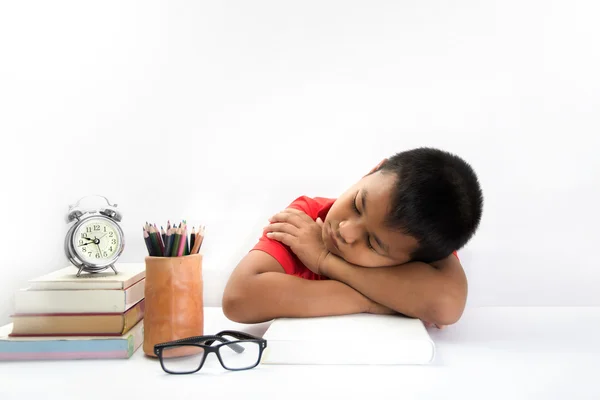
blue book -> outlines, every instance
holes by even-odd
[[[69,336],[15,337],[9,336],[12,331],[12,323],[0,327],[0,361],[15,360],[92,359],[123,359],[130,358],[141,345],[144,339],[143,319],[130,330],[122,336]]]

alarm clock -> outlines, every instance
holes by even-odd
[[[64,245],[65,253],[70,262],[79,269],[75,276],[79,277],[82,271],[90,273],[97,273],[111,268],[115,274],[119,274],[114,265],[123,251],[125,242],[123,232],[119,224],[122,218],[121,214],[117,209],[117,204],[111,204],[105,196],[85,196],[75,204],[70,206],[66,217],[67,223],[73,223],[66,235]],[[107,204],[96,208],[86,209],[80,207],[80,201],[88,197],[99,197],[104,199]]]

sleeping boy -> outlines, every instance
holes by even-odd
[[[430,148],[418,148],[398,153],[384,160],[336,199],[302,196],[293,201],[288,207],[272,216],[257,244],[246,254],[233,271],[225,287],[222,303],[224,313],[231,320],[242,323],[258,323],[281,317],[312,317],[359,313],[398,314],[421,319],[426,325],[441,328],[457,322],[462,315],[467,300],[467,280],[457,253],[474,235],[481,221],[483,197],[478,178],[469,164],[458,156],[442,150]]]

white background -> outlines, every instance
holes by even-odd
[[[64,220],[68,205],[89,194],[104,194],[122,210],[127,245],[121,260],[143,262],[145,251],[141,227],[146,220],[164,225],[168,219],[208,226],[203,246],[206,305],[219,305],[223,287],[231,270],[256,241],[268,217],[300,195],[336,197],[384,157],[417,146],[436,146],[462,155],[478,171],[486,200],[481,230],[460,254],[470,282],[469,306],[504,305],[600,305],[600,271],[597,260],[600,193],[599,174],[600,46],[599,3],[592,1],[314,1],[294,2],[262,1],[199,1],[87,2],[58,0],[0,2],[0,155],[2,224],[0,274],[0,322],[9,322],[14,292],[27,284],[27,280],[66,265],[62,245],[67,226]]]

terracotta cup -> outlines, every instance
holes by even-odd
[[[204,330],[202,263],[202,254],[197,254],[178,257],[155,257],[149,256],[145,258],[146,269],[144,331],[143,351],[147,356],[157,357],[154,353],[154,345],[160,343],[189,337],[202,335]],[[168,352],[168,356],[180,356],[194,353],[195,349],[191,347],[183,348]]]

